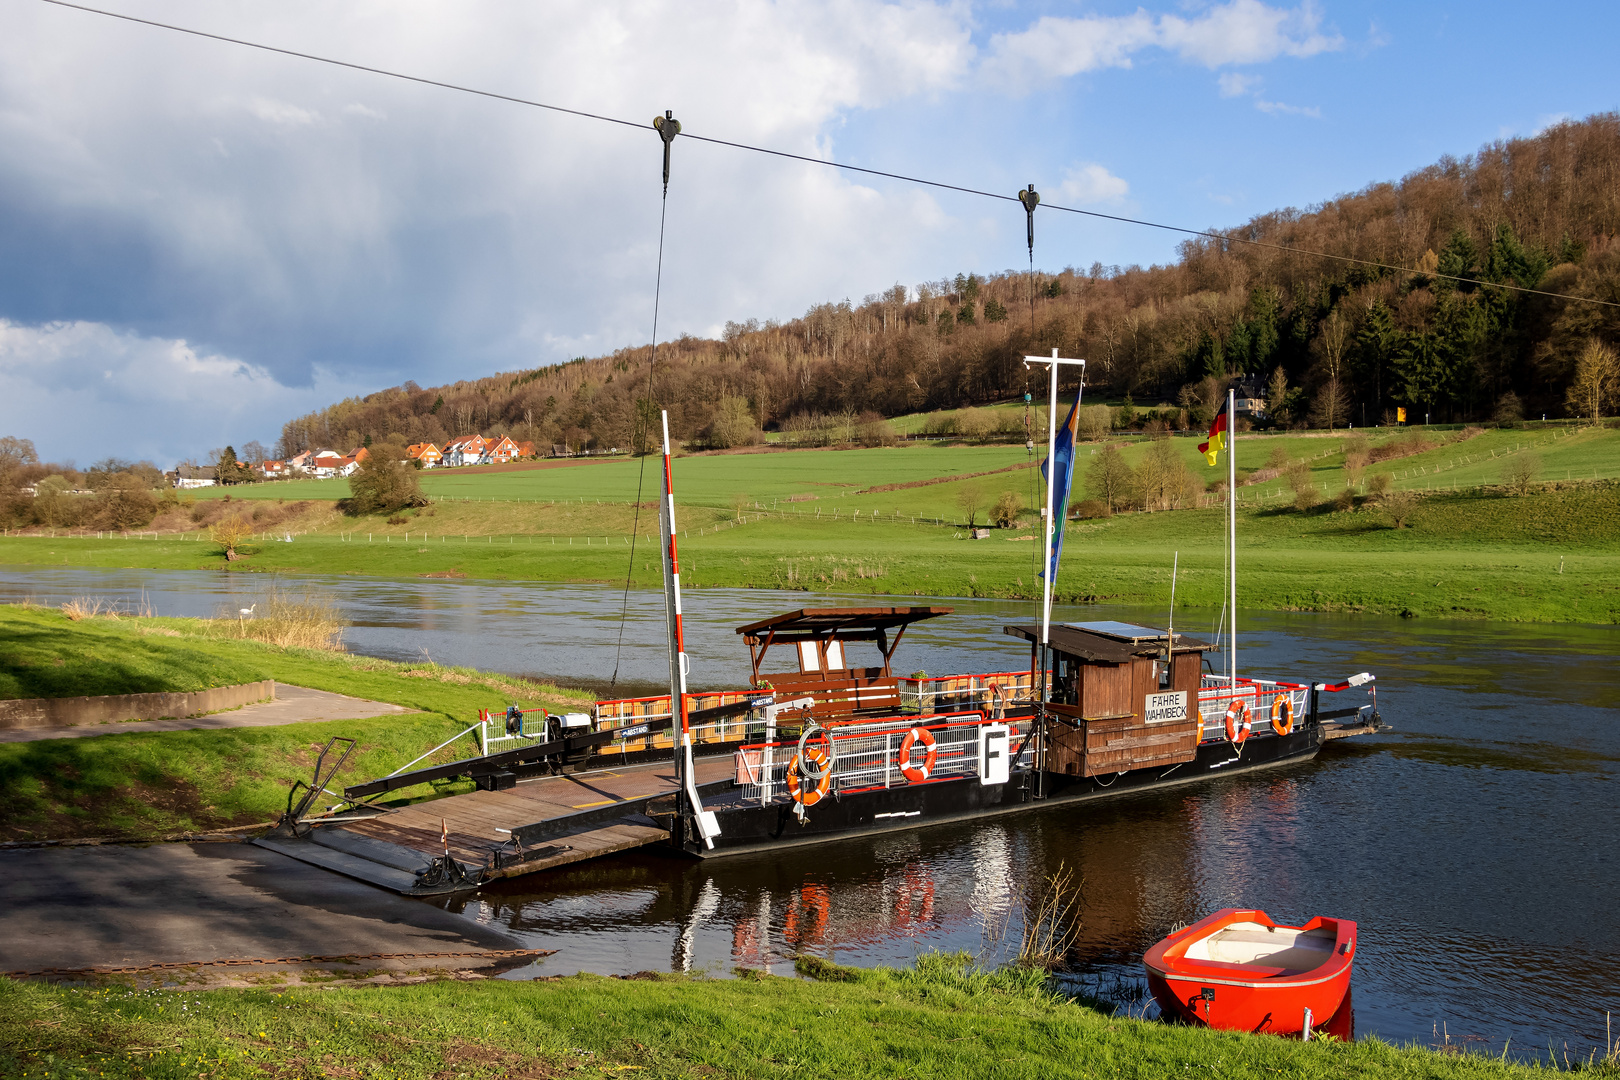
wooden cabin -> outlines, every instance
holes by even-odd
[[[1049,722],[1045,769],[1050,772],[1087,777],[1105,776],[1135,769],[1173,765],[1193,761],[1201,734],[1198,706],[1203,653],[1213,646],[1177,633],[1172,644],[1166,631],[1122,622],[1091,622],[1051,625]],[[1005,626],[1006,633],[1032,642],[1032,671],[1038,661],[1039,625]]]
[[[952,613],[952,607],[893,607],[801,609],[736,628],[750,649],[754,688],[774,690],[779,699],[797,696],[814,696],[818,702],[813,712],[817,719],[848,718],[858,712],[899,709],[900,701],[898,679],[891,670],[892,657],[908,627],[919,621]],[[874,666],[855,666],[849,645],[858,643],[875,645],[881,664]],[[791,656],[797,670],[771,673],[764,670],[766,658],[773,648]]]

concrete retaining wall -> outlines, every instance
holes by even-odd
[[[0,701],[0,730],[69,727],[119,721],[186,717],[226,710],[275,698],[275,682],[268,680],[187,693],[156,693],[65,698],[20,699]]]

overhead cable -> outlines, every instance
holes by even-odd
[[[632,128],[647,128],[649,124],[399,72],[242,39],[61,0],[39,0],[44,3],[188,35],[505,102]],[[1306,249],[1294,246],[1043,202],[1047,209],[1218,241],[1399,273],[1595,305],[1620,308],[1620,303],[1390,264],[1379,261]],[[1002,201],[1019,202],[1019,195],[1010,195],[909,175],[682,131],[687,139],[821,166]]]

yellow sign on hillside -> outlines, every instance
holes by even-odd
[[[1397,412],[1397,421],[1400,423],[1406,423],[1406,411],[1404,407],[1397,407],[1396,414]]]

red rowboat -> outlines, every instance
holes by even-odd
[[[1318,917],[1301,927],[1278,926],[1262,911],[1230,908],[1221,910],[1155,944],[1143,958],[1151,988],[1165,1016],[1219,1029],[1299,1035],[1308,1025],[1324,1025],[1337,1014],[1349,991],[1356,945],[1356,924],[1348,920]]]

